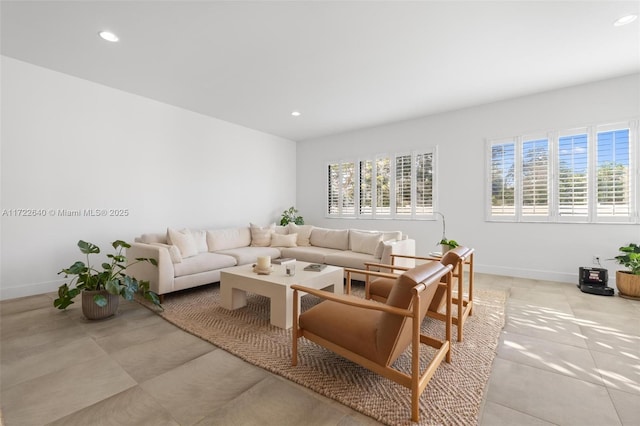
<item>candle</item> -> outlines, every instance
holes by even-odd
[[[261,257],[257,257],[257,265],[258,269],[263,270],[269,269],[271,266],[271,260],[270,256],[265,256]]]

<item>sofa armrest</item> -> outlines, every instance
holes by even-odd
[[[165,247],[143,243],[132,243],[130,248],[127,249],[127,258],[131,263],[136,258],[155,258],[158,264],[157,267],[147,262],[140,262],[132,265],[127,268],[127,273],[139,280],[149,281],[150,285],[150,289],[160,295],[173,291],[174,275],[174,267],[169,252]]]
[[[415,240],[411,239],[404,239],[406,240],[393,241],[385,244],[381,258],[380,263],[388,265],[392,264],[391,255],[400,255],[415,256]],[[415,260],[410,258],[398,258],[396,262],[396,266],[403,266],[412,268],[415,267]]]

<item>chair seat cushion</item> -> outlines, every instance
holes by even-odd
[[[375,362],[380,362],[376,345],[377,328],[381,317],[381,312],[354,307],[330,301],[324,301],[302,313],[299,317],[299,324],[302,329],[318,336]]]

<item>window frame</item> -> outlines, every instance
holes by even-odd
[[[485,222],[544,222],[567,223],[619,223],[626,224],[639,223],[640,197],[639,191],[640,177],[640,148],[638,144],[638,118],[629,120],[542,132],[532,133],[515,137],[485,139],[485,205]],[[629,188],[628,192],[629,204],[629,214],[624,216],[608,216],[598,213],[598,134],[625,129],[629,129]],[[587,184],[587,214],[583,216],[560,215],[560,175],[561,171],[560,142],[561,137],[587,134],[586,180]],[[547,173],[548,177],[547,196],[549,210],[547,215],[528,215],[523,213],[523,149],[525,142],[547,139]],[[496,145],[513,144],[514,152],[514,205],[513,214],[494,214],[493,198],[493,179],[494,175],[493,150]]]
[[[325,167],[326,178],[325,197],[325,218],[374,219],[417,220],[435,220],[435,213],[437,209],[437,146],[425,148],[394,153],[379,153],[374,155],[364,156],[354,159],[346,159],[326,162]],[[354,176],[358,179],[354,186],[354,198],[355,204],[353,213],[344,210],[342,204],[342,185],[338,190],[338,204],[336,213],[332,213],[331,201],[329,197],[331,192],[330,171],[332,166],[340,165],[339,171],[345,163],[354,164],[355,168]],[[398,157],[411,155],[411,174],[410,187],[411,209],[409,214],[399,214],[396,210],[396,162]],[[431,155],[431,202],[432,206],[431,213],[418,213],[416,205],[417,201],[417,159],[419,155]],[[389,162],[388,182],[389,190],[389,206],[378,206],[378,192],[379,162]],[[371,162],[371,184],[370,189],[371,193],[367,199],[371,204],[371,212],[363,212],[362,199],[362,166],[368,162]]]

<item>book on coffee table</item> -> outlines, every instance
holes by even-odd
[[[314,271],[318,272],[323,270],[326,266],[327,265],[321,264],[310,264],[303,269],[306,271]]]
[[[293,262],[297,259],[293,258],[278,258],[270,260],[273,265],[274,264],[278,265],[290,262]]]

